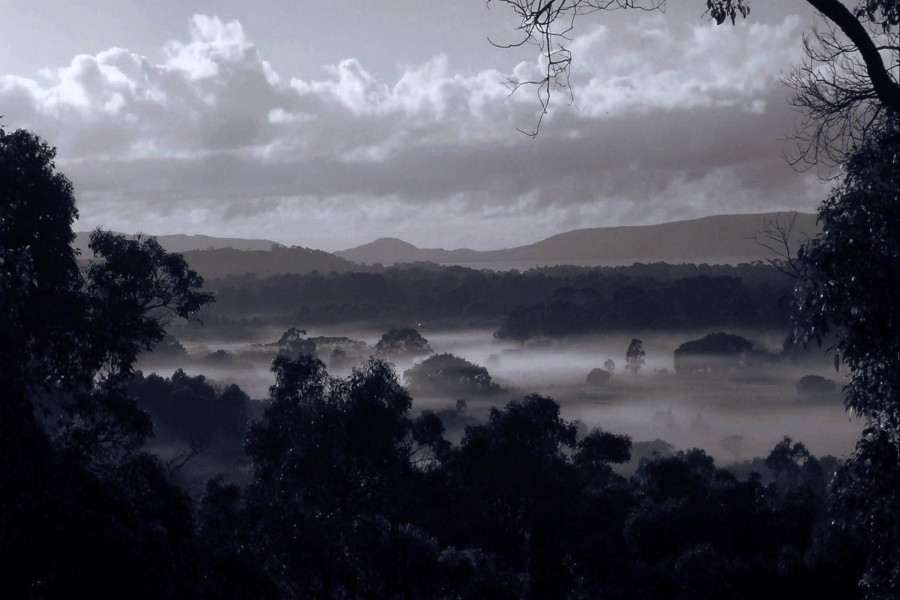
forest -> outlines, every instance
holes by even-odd
[[[382,268],[367,272],[294,274],[265,277],[243,276],[207,281],[206,288],[216,295],[216,303],[204,307],[199,315],[209,336],[239,336],[265,325],[283,329],[297,323],[322,325],[351,323],[379,328],[394,322],[423,323],[433,327],[460,329],[476,326],[495,326],[498,338],[520,340],[545,336],[558,337],[637,328],[667,330],[730,326],[786,329],[789,325],[793,282],[768,264],[712,265],[638,264],[626,267],[547,267],[519,272],[500,272],[422,263]]]
[[[151,237],[128,238],[98,228],[90,236],[90,256],[78,256],[72,245],[78,212],[73,184],[56,166],[56,149],[36,132],[0,126],[0,596],[14,598],[843,598],[890,599],[900,594],[900,240],[900,99],[900,88],[881,54],[896,58],[895,38],[900,14],[894,0],[867,0],[850,10],[836,0],[809,0],[850,42],[831,31],[831,59],[806,46],[811,59],[830,64],[859,49],[847,80],[840,69],[796,74],[797,103],[810,117],[805,158],[813,162],[833,159],[840,172],[818,212],[822,232],[772,264],[733,267],[652,264],[608,269],[561,267],[503,274],[424,264],[350,272],[203,280],[182,255],[167,252]],[[761,453],[741,455],[740,435],[719,440],[735,459],[727,465],[699,447],[677,447],[665,439],[640,439],[567,414],[572,398],[595,409],[623,390],[654,395],[662,381],[693,395],[752,380],[773,390],[771,371],[805,346],[827,353],[843,384],[809,373],[795,385],[804,415],[836,396],[860,427],[853,450],[840,457],[813,453],[802,439],[785,436]],[[493,343],[510,345],[487,365],[496,373],[532,351],[546,357],[580,334],[612,335],[620,354],[590,358],[598,364],[578,386],[556,385],[565,398],[510,386],[480,365],[446,351],[446,333],[475,326],[492,330]],[[545,115],[571,60],[555,21],[629,3],[497,0],[524,18],[520,33],[546,51],[546,79],[535,82]],[[234,356],[223,348],[231,338],[247,341],[246,347],[268,361],[266,397],[255,397],[222,376],[143,370],[166,353],[192,367],[238,373]],[[637,334],[679,331],[668,368],[651,369],[652,349]],[[300,327],[362,323],[385,332],[374,344]],[[749,16],[743,0],[708,1],[707,14],[719,24]],[[734,333],[755,327],[785,334],[780,352]],[[181,342],[206,350],[212,336],[222,346],[197,359]],[[675,421],[671,407],[653,418]]]

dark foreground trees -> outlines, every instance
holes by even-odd
[[[468,427],[458,446],[444,441],[442,422],[429,411],[413,417],[411,400],[389,365],[373,358],[342,380],[331,379],[317,358],[276,358],[270,404],[263,419],[252,428],[246,448],[254,463],[252,482],[244,489],[213,479],[199,508],[199,535],[208,585],[247,597],[548,598],[741,598],[852,597],[862,567],[853,532],[827,527],[825,477],[821,467],[801,443],[780,442],[765,461],[767,484],[757,475],[741,481],[699,450],[645,459],[631,479],[618,474],[615,466],[630,460],[631,439],[597,430],[580,434],[576,423],[562,419],[558,403],[536,394],[491,410],[486,422]]]
[[[799,258],[801,277],[798,295],[801,311],[796,331],[808,342],[819,341],[828,333],[838,340],[833,348],[836,367],[843,363],[851,376],[845,390],[845,407],[868,421],[855,452],[835,483],[844,526],[861,527],[867,532],[869,564],[862,585],[870,598],[891,598],[900,594],[900,321],[897,310],[900,305],[900,193],[900,123],[896,114],[879,124],[882,132],[847,156],[844,179],[818,211],[824,232],[805,246]]]
[[[200,290],[202,281],[179,256],[167,254],[152,240],[127,240],[98,230],[90,238],[96,258],[85,272],[79,269],[72,246],[72,224],[76,215],[71,183],[54,169],[55,150],[27,130],[8,133],[0,129],[0,448],[0,579],[7,597],[56,597],[78,590],[82,596],[160,597],[188,593],[193,543],[190,503],[169,483],[157,460],[139,451],[153,425],[124,390],[138,352],[149,349],[164,336],[163,325],[169,316],[188,318],[211,298]]]

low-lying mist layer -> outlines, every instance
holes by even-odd
[[[433,355],[449,355],[490,377],[490,388],[453,380],[444,385],[421,386],[407,379],[415,366],[429,363],[424,356],[387,355],[415,399],[414,410],[443,411],[450,437],[459,438],[464,427],[487,417],[489,409],[536,391],[558,400],[563,415],[582,424],[632,436],[636,441],[662,439],[681,449],[699,447],[726,464],[762,456],[785,435],[803,440],[814,454],[844,456],[852,450],[862,423],[848,419],[840,400],[841,374],[835,372],[820,347],[781,357],[782,334],[777,331],[742,331],[756,350],[772,358],[767,363],[739,366],[723,371],[685,375],[675,372],[673,351],[686,341],[703,337],[708,332],[638,333],[646,354],[637,371],[626,370],[625,352],[635,335],[613,334],[520,344],[494,339],[490,330],[423,331]],[[183,355],[146,355],[139,367],[169,376],[178,368],[191,375],[203,375],[222,385],[237,384],[253,398],[265,398],[272,383],[271,362],[279,352],[277,332],[267,331],[247,341],[185,341]],[[384,332],[336,328],[310,329],[302,340],[329,341],[319,353],[334,376],[345,376],[368,356],[377,354],[376,347]],[[587,383],[590,371],[612,369],[603,383]],[[809,389],[800,385],[801,379],[811,375],[827,385]],[[433,369],[435,377],[461,377]],[[455,410],[457,400],[465,400],[465,412]],[[347,353],[334,350],[342,339]]]

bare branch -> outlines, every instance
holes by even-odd
[[[827,170],[843,163],[847,151],[862,144],[879,130],[884,121],[881,117],[888,109],[882,102],[873,88],[865,65],[853,45],[842,36],[834,24],[827,22],[817,25],[804,39],[805,61],[785,77],[785,83],[794,90],[789,101],[804,115],[793,136],[797,143],[796,151],[788,158],[790,163],[801,170],[817,165]],[[837,175],[833,170],[826,179]],[[876,38],[884,35],[875,31]]]
[[[854,45],[858,51],[865,66],[864,71],[878,99],[882,105],[896,113],[900,113],[900,85],[893,79],[885,66],[877,44],[858,18],[838,0],[807,0],[807,2],[819,11],[840,29]]]
[[[512,94],[525,86],[534,86],[541,109],[535,128],[531,130],[517,130],[533,138],[537,136],[544,118],[548,114],[551,100],[555,92],[562,91],[568,94],[570,104],[574,103],[574,94],[570,81],[572,54],[566,45],[574,28],[576,17],[604,10],[632,9],[645,11],[664,10],[665,0],[487,0],[488,6],[493,1],[509,7],[519,16],[520,24],[517,28],[521,36],[511,43],[499,43],[489,40],[495,46],[501,48],[521,47],[527,44],[538,47],[542,56],[542,76],[536,79],[526,80],[508,79],[505,84]],[[733,2],[742,4],[742,0],[726,0],[727,5]]]
[[[786,78],[796,92],[792,102],[806,113],[806,119],[798,129],[798,152],[789,160],[798,167],[821,164],[827,167],[840,164],[847,148],[857,145],[860,135],[871,135],[873,126],[883,111],[900,112],[900,90],[895,73],[898,66],[896,37],[897,13],[892,4],[886,13],[876,18],[871,8],[851,12],[838,0],[806,0],[827,19],[827,30],[804,40],[808,61]],[[487,0],[488,4],[498,2],[512,9],[519,16],[518,39],[508,44],[491,43],[499,47],[516,47],[531,44],[539,48],[542,56],[540,77],[528,80],[510,80],[505,83],[512,93],[527,85],[535,87],[541,109],[536,128],[522,132],[534,137],[548,112],[553,95],[563,89],[574,103],[570,74],[573,57],[566,44],[578,16],[606,10],[631,9],[648,11],[665,9],[665,0]],[[751,11],[747,0],[706,0],[705,14],[719,25],[747,17]],[[889,67],[885,66],[884,53],[889,55]]]
[[[757,244],[771,252],[775,258],[766,258],[765,261],[782,273],[794,279],[801,279],[801,271],[797,262],[796,251],[792,249],[793,242],[792,238],[796,226],[797,212],[784,214],[779,213],[772,219],[764,219],[762,231],[756,233],[753,237]],[[805,239],[800,241],[801,246],[805,243]]]
[[[169,459],[165,463],[165,467],[169,481],[173,482],[181,469],[192,460],[206,451],[209,445],[208,439],[204,438],[192,438],[189,447],[177,455]]]

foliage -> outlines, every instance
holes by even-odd
[[[202,310],[203,329],[221,335],[252,333],[267,325],[283,327],[285,323],[368,323],[374,326],[402,320],[444,327],[495,327],[502,321],[497,337],[521,342],[531,337],[569,335],[582,331],[597,332],[620,328],[711,328],[733,324],[788,327],[792,285],[770,266],[745,264],[739,266],[654,263],[619,267],[551,267],[520,272],[479,271],[460,267],[390,267],[378,273],[342,273],[295,275],[261,278],[246,276],[208,282],[208,289],[216,293],[216,303]]]
[[[674,366],[677,373],[682,374],[695,373],[705,371],[730,370],[748,365],[753,347],[752,342],[740,336],[721,332],[709,334],[700,339],[686,342],[680,345],[674,352]]]
[[[413,498],[405,497],[423,475],[422,469],[444,451],[441,423],[427,414],[414,421],[408,414],[412,402],[388,364],[372,358],[345,380],[330,379],[321,361],[305,354],[293,359],[280,355],[273,364],[276,380],[264,419],[251,428],[246,450],[254,462],[254,478],[246,493],[249,510],[265,533],[256,541],[266,572],[276,580],[284,595],[319,594],[326,596],[363,595],[382,589],[387,594],[396,582],[385,578],[376,549],[382,542],[394,550],[423,546],[427,552],[431,542],[413,527],[400,532],[387,525],[409,509]]]
[[[135,399],[139,407],[150,414],[154,421],[156,438],[168,443],[177,442],[186,445],[197,439],[208,441],[222,439],[227,442],[236,442],[239,446],[245,437],[248,426],[248,405],[251,400],[238,386],[232,384],[222,388],[213,385],[201,375],[191,377],[179,369],[168,379],[155,374],[144,375],[140,370],[128,383],[128,391]]]
[[[336,597],[359,596],[436,598],[657,597],[785,597],[851,594],[863,565],[851,554],[859,540],[850,532],[826,528],[826,487],[822,468],[803,445],[787,439],[775,446],[765,463],[773,478],[765,484],[757,474],[743,481],[718,467],[700,450],[644,458],[630,481],[612,468],[630,461],[632,440],[595,429],[579,437],[577,424],[561,418],[557,402],[536,394],[491,410],[485,422],[468,426],[458,447],[444,441],[441,421],[432,412],[411,418],[411,401],[390,367],[374,358],[344,380],[330,378],[321,362],[310,356],[278,357],[273,364],[276,380],[265,416],[253,427],[246,447],[254,462],[253,482],[244,489],[212,479],[200,504],[199,529],[207,578],[219,573],[235,593],[265,597]]]
[[[5,340],[0,347],[3,388],[51,389],[56,381],[65,376],[78,378],[77,384],[83,384],[88,373],[74,373],[69,357],[79,345],[75,330],[83,325],[85,299],[80,292],[81,279],[71,242],[75,239],[70,227],[77,215],[72,185],[65,176],[55,171],[55,150],[31,133],[23,130],[7,133],[0,128],[0,285],[0,339]]]
[[[131,239],[98,230],[91,234],[89,246],[95,257],[88,270],[86,290],[90,303],[89,321],[93,331],[98,338],[95,351],[101,363],[111,376],[127,378],[139,352],[152,349],[165,335],[165,325],[173,317],[188,319],[193,317],[201,307],[214,299],[210,293],[200,291],[204,280],[190,269],[182,255],[167,253],[154,238],[139,237]]]
[[[608,369],[602,368],[595,368],[590,371],[587,376],[585,382],[590,385],[601,385],[607,383],[611,378],[611,373]]]
[[[432,350],[427,340],[416,330],[412,328],[404,328],[399,330],[391,328],[388,332],[384,333],[375,348],[378,354],[384,356],[413,356],[427,354],[431,354]]]
[[[563,336],[639,328],[643,330],[684,329],[729,325],[785,327],[789,324],[790,282],[777,281],[757,283],[726,276],[695,276],[672,281],[648,279],[579,282],[582,286],[569,285],[555,289],[549,298],[541,302],[521,305],[507,314],[494,336],[500,339],[524,340],[534,336]],[[766,267],[755,267],[765,272]]]
[[[836,328],[838,340],[834,348],[836,364],[843,362],[850,369],[850,379],[847,389],[847,408],[877,422],[888,431],[900,432],[900,371],[896,368],[900,359],[900,325],[896,318],[896,308],[900,303],[900,240],[900,186],[896,175],[900,157],[900,127],[895,123],[896,130],[879,145],[861,148],[847,160],[844,179],[818,211],[824,230],[803,248],[800,258],[804,270],[802,284],[798,291],[799,317],[797,331],[806,341],[820,341],[826,332]]]
[[[54,169],[55,150],[29,131],[8,133],[0,128],[0,390],[0,553],[7,559],[2,566],[5,592],[12,597],[55,597],[74,594],[101,597],[167,597],[191,595],[194,584],[192,519],[189,501],[170,484],[159,461],[139,450],[153,428],[148,416],[138,409],[124,387],[138,352],[149,349],[162,338],[166,316],[190,317],[212,297],[199,290],[202,281],[178,256],[165,253],[151,240],[130,241],[99,230],[92,235],[92,248],[98,258],[82,273],[73,250],[71,225],[77,215],[71,183]]]
[[[630,343],[625,356],[626,365],[625,368],[631,370],[636,375],[638,371],[645,362],[644,358],[647,354],[643,348],[641,340],[634,338]]]
[[[794,164],[841,166],[840,183],[819,211],[824,233],[807,243],[798,259],[799,299],[798,336],[819,341],[831,328],[835,338],[835,367],[845,364],[851,375],[846,391],[846,408],[870,420],[866,430],[844,472],[839,495],[860,499],[862,490],[876,492],[869,501],[843,503],[871,533],[870,562],[862,588],[872,599],[900,595],[900,529],[896,520],[900,510],[897,486],[883,488],[882,481],[896,481],[900,441],[900,358],[897,327],[900,203],[897,174],[900,139],[900,87],[896,68],[900,58],[897,33],[900,15],[897,0],[859,0],[852,10],[839,0],[806,0],[825,20],[826,28],[803,40],[807,60],[786,79],[796,92],[790,101],[805,114],[796,136],[800,146]],[[662,9],[665,2],[596,2],[592,0],[498,0],[519,15],[521,39],[513,44],[536,43],[544,54],[543,77],[535,81],[513,81],[510,86],[536,85],[542,110],[537,127],[549,108],[551,90],[568,87],[572,52],[565,46],[577,18],[597,11],[624,8]],[[706,11],[718,24],[748,16],[748,6],[740,0],[707,0]],[[871,469],[872,464],[884,465],[886,472]]]
[[[295,327],[289,327],[282,335],[276,343],[280,353],[294,356],[304,354],[315,356],[317,348],[315,342],[305,337],[307,334],[306,330]]]
[[[869,598],[895,597],[900,589],[900,527],[896,526],[900,507],[900,494],[895,484],[900,478],[900,349],[900,324],[895,315],[900,296],[896,283],[900,278],[900,186],[896,175],[900,157],[900,125],[896,114],[883,127],[885,134],[848,155],[843,180],[818,211],[824,230],[806,245],[799,256],[802,277],[797,296],[800,311],[796,328],[797,335],[806,341],[819,341],[830,332],[836,341],[832,349],[836,368],[843,364],[849,371],[849,381],[845,388],[845,407],[869,421],[855,451],[837,482],[839,515],[845,520],[858,523],[869,533],[869,564],[862,586]]]
[[[474,364],[466,360],[447,353],[434,355],[415,365],[404,373],[404,377],[410,387],[415,393],[424,395],[479,396],[494,394],[500,391],[500,386],[494,382],[486,368]]]

